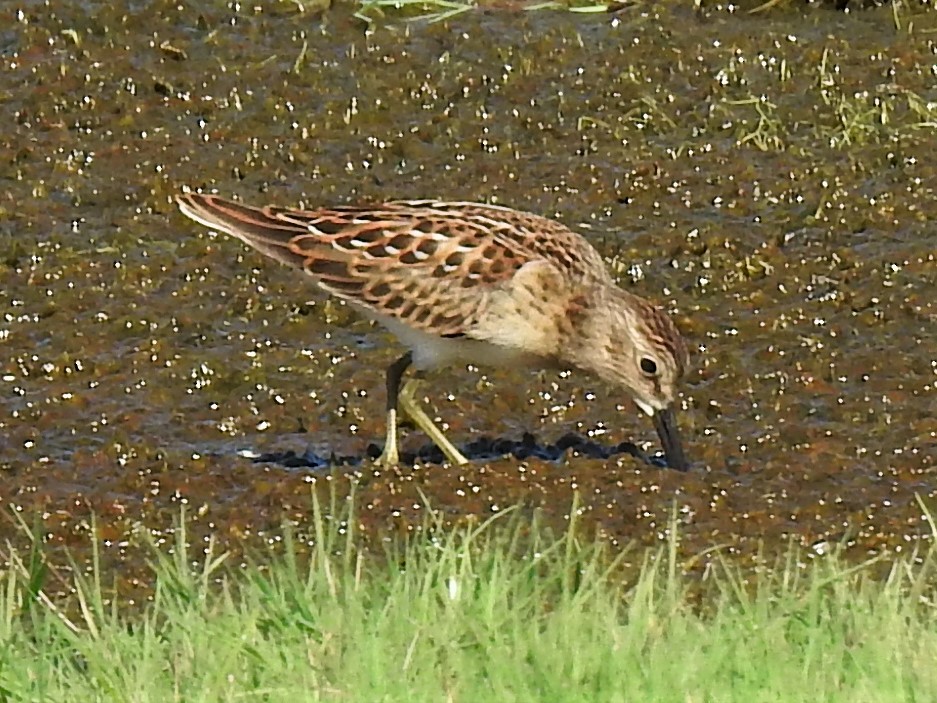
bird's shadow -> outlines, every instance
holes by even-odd
[[[551,444],[541,444],[532,433],[526,433],[518,440],[483,436],[459,448],[469,461],[488,461],[511,456],[519,460],[534,459],[559,463],[568,453],[589,458],[606,459],[625,454],[633,456],[655,468],[669,468],[663,456],[650,456],[630,441],[607,446],[576,433],[567,433]],[[250,457],[255,462],[273,463],[288,468],[304,468],[318,470],[346,467],[351,468],[376,459],[381,455],[382,447],[373,443],[368,446],[364,455],[342,455],[320,453],[310,446],[301,454],[291,450],[254,454]],[[445,460],[443,453],[435,444],[427,443],[415,452],[400,452],[400,464],[442,464]]]

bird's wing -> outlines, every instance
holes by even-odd
[[[308,273],[325,290],[377,314],[395,318],[417,329],[441,336],[473,335],[494,295],[503,303],[506,294],[511,297],[513,283],[544,279],[563,280],[588,274],[607,275],[598,253],[579,236],[553,220],[504,208],[467,203],[443,203],[432,201],[398,201],[367,208],[345,207],[305,210],[271,207],[256,208],[210,195],[187,193],[176,198],[183,213],[204,225],[236,237],[274,259]]]

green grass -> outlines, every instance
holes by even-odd
[[[656,4],[645,0],[610,0],[606,2],[596,2],[592,0],[358,0],[356,16],[369,23],[388,18],[402,18],[433,22],[444,21],[465,13],[486,8],[497,10],[533,12],[538,11],[565,11],[582,14],[635,13],[654,9]],[[894,31],[915,31],[914,17],[916,13],[929,11],[932,7],[931,3],[922,2],[917,5],[907,5],[897,1],[891,3],[892,10],[891,21]],[[768,0],[760,4],[743,8],[745,15],[767,14],[772,11],[797,11],[803,5],[792,0]],[[329,6],[327,0],[313,0],[307,3],[299,0],[280,0],[285,4],[293,5],[299,13],[308,10],[318,11]],[[672,5],[698,11],[705,5],[699,0],[687,0]],[[834,0],[827,0],[826,4],[835,7]]]
[[[43,595],[42,555],[7,553],[9,566],[0,576],[0,700],[71,701],[673,701],[850,701],[937,701],[937,621],[932,583],[933,554],[893,563],[883,576],[883,563],[849,566],[834,555],[805,562],[797,553],[746,581],[737,571],[716,564],[703,579],[686,577],[674,544],[653,554],[616,554],[571,532],[555,538],[516,515],[450,531],[429,524],[422,536],[375,559],[355,547],[355,536],[325,527],[334,522],[318,519],[317,548],[305,559],[288,557],[244,570],[227,569],[223,555],[209,553],[195,563],[180,544],[171,558],[153,550],[154,599],[145,609],[128,610],[106,604],[100,571],[76,579],[74,603],[53,603]]]
[[[594,3],[587,0],[492,0],[487,3],[476,0],[360,0],[356,14],[361,19],[370,23],[382,18],[392,17],[433,22],[445,21],[459,15],[489,6],[508,10],[529,12],[549,10],[588,14],[606,13],[614,9],[617,3]]]

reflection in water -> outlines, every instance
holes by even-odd
[[[614,445],[604,445],[574,433],[568,433],[554,443],[545,445],[539,444],[533,434],[525,433],[520,440],[500,438],[481,437],[465,445],[461,450],[470,461],[482,462],[512,457],[519,460],[536,459],[549,462],[557,462],[578,456],[595,459],[608,459],[620,455],[630,455],[658,468],[666,468],[666,459],[661,456],[650,457],[632,442],[624,442]],[[338,467],[357,467],[365,461],[374,461],[380,456],[382,448],[375,443],[367,447],[367,457],[348,455],[326,455],[317,452],[310,446],[301,455],[292,450],[260,453],[252,452],[238,452],[258,463],[272,463],[288,468],[330,469]],[[441,450],[434,444],[426,444],[415,452],[401,452],[402,465],[425,464],[441,464],[445,458]]]

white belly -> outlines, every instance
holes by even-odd
[[[514,347],[503,346],[465,337],[451,338],[444,338],[415,329],[395,319],[366,311],[367,315],[385,327],[397,337],[401,343],[412,351],[414,367],[421,370],[428,370],[455,365],[472,364],[481,366],[504,367],[521,367],[544,368],[552,365],[551,360]]]

